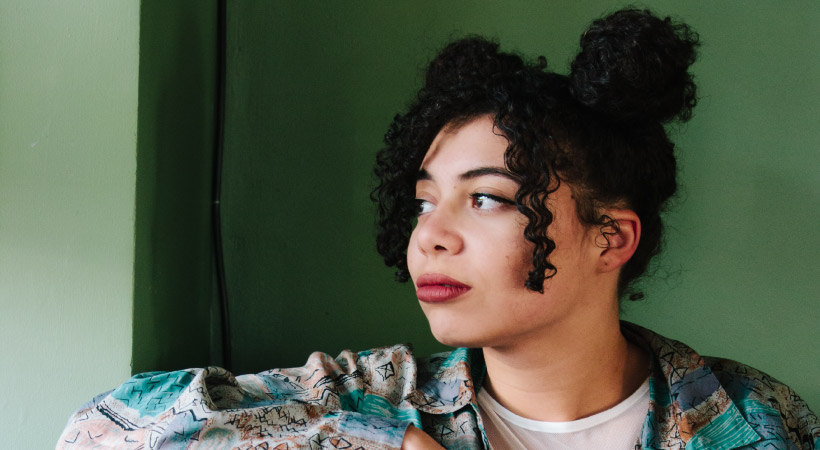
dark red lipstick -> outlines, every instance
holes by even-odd
[[[419,300],[423,302],[432,303],[439,303],[447,301],[460,296],[470,290],[471,287],[452,278],[441,274],[426,274],[419,277],[416,281],[416,293]]]

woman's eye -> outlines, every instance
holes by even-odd
[[[481,193],[472,194],[473,207],[482,210],[492,210],[505,205],[514,205],[513,201],[497,196],[491,194]]]
[[[417,207],[417,215],[422,215],[431,212],[435,207],[433,203],[429,201],[421,199],[416,199]]]

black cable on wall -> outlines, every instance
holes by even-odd
[[[226,0],[217,0],[217,94],[215,110],[214,159],[212,187],[212,225],[216,275],[220,308],[220,326],[222,366],[230,371],[232,364],[231,357],[230,326],[227,287],[225,271],[221,219],[221,192],[225,129],[226,63]]]

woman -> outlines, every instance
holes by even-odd
[[[568,77],[545,71],[543,62],[531,65],[480,38],[464,39],[447,46],[429,66],[425,85],[407,113],[395,119],[377,162],[379,221],[378,249],[402,282],[411,279],[436,339],[460,349],[418,361],[407,346],[398,346],[331,357],[314,353],[304,367],[238,377],[216,368],[139,375],[76,412],[60,440],[59,447],[108,446],[119,448],[438,448],[664,448],[820,448],[820,424],[792,390],[754,369],[730,361],[701,357],[684,345],[619,320],[619,298],[640,298],[633,285],[660,246],[662,205],[676,190],[674,153],[663,125],[674,119],[687,120],[695,103],[695,87],[687,68],[694,62],[697,37],[685,26],[654,17],[646,11],[624,10],[591,24]]]

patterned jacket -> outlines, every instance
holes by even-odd
[[[475,388],[481,385],[485,369],[480,349],[460,349],[416,361],[409,346],[400,345],[357,353],[344,351],[336,358],[314,352],[303,367],[270,371],[235,377],[221,368],[190,369],[175,372],[138,374],[116,389],[93,399],[73,415],[58,442],[57,449],[109,448],[143,450],[156,449],[368,449],[399,449],[407,426],[413,423],[449,449],[489,449],[477,409]],[[791,389],[757,370],[729,360],[702,357],[682,343],[658,335],[646,329],[624,322],[622,328],[625,335],[654,355],[648,412],[635,449],[779,449],[820,450],[820,426],[816,417]]]

